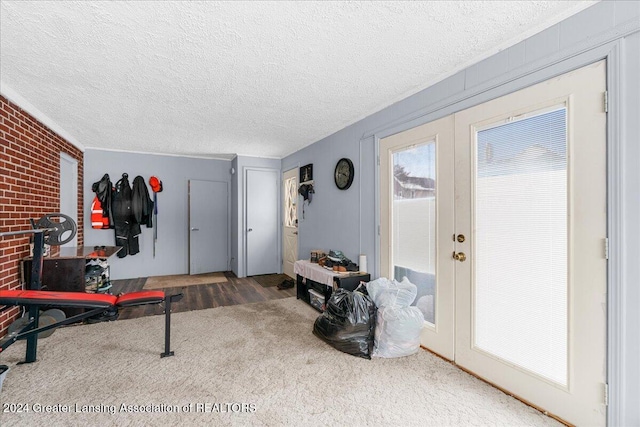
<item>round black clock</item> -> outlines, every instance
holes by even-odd
[[[347,158],[341,158],[337,163],[334,173],[334,178],[336,186],[341,190],[345,190],[349,188],[353,182],[354,176],[354,168],[353,164],[351,160]]]

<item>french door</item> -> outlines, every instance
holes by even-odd
[[[454,159],[453,155],[454,119],[452,115],[389,137],[380,141],[381,227],[381,276],[400,280],[405,276],[419,288],[413,304],[423,312],[426,321],[422,333],[422,342],[433,351],[450,360],[454,359],[454,264],[449,260],[453,249],[452,235],[454,226]]]
[[[434,300],[435,322],[424,324],[423,345],[450,359],[462,367],[546,411],[577,425],[606,425],[604,398],[606,335],[606,115],[602,106],[605,89],[605,65],[602,61],[381,141],[381,192],[381,221],[381,274],[401,280],[400,275],[417,278],[418,289],[424,285],[425,272],[435,265],[434,284],[429,297]],[[411,163],[416,155],[398,169],[403,154],[415,149],[416,144],[434,144],[433,208],[422,207],[408,215],[406,190],[414,190],[412,202],[429,182],[415,178],[419,168]],[[417,236],[436,252],[416,260],[403,254]],[[432,223],[432,210],[435,214],[435,236],[425,240],[418,230]],[[453,190],[443,183],[454,169]]]

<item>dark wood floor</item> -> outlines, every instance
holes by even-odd
[[[248,303],[259,302],[290,297],[296,295],[295,287],[290,289],[280,290],[275,286],[269,287],[264,287],[250,277],[244,278],[237,278],[233,272],[225,272],[227,282],[204,285],[194,285],[181,287],[165,288],[164,290],[167,295],[182,293],[183,299],[172,304],[172,313]],[[163,314],[163,307],[159,305],[144,305],[137,307],[124,308],[119,310],[119,319],[128,319],[152,315]],[[142,290],[146,281],[146,277],[136,279],[116,280],[112,282],[113,286],[111,290],[114,295]]]

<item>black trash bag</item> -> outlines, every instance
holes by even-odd
[[[375,327],[376,323],[376,307],[371,298],[366,293],[366,289],[363,293],[359,288],[354,291],[339,289],[333,293],[327,304],[325,312],[316,319],[312,333],[338,350],[355,356],[370,359],[373,352]]]

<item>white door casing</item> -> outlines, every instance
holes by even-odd
[[[220,181],[189,180],[189,274],[193,275],[213,272],[226,271],[229,266],[229,227],[228,183]]]
[[[294,269],[294,264],[298,257],[298,227],[297,204],[298,197],[297,186],[298,167],[283,173],[282,183],[283,191],[283,251],[282,255],[283,263],[283,273],[291,277],[295,277]]]

